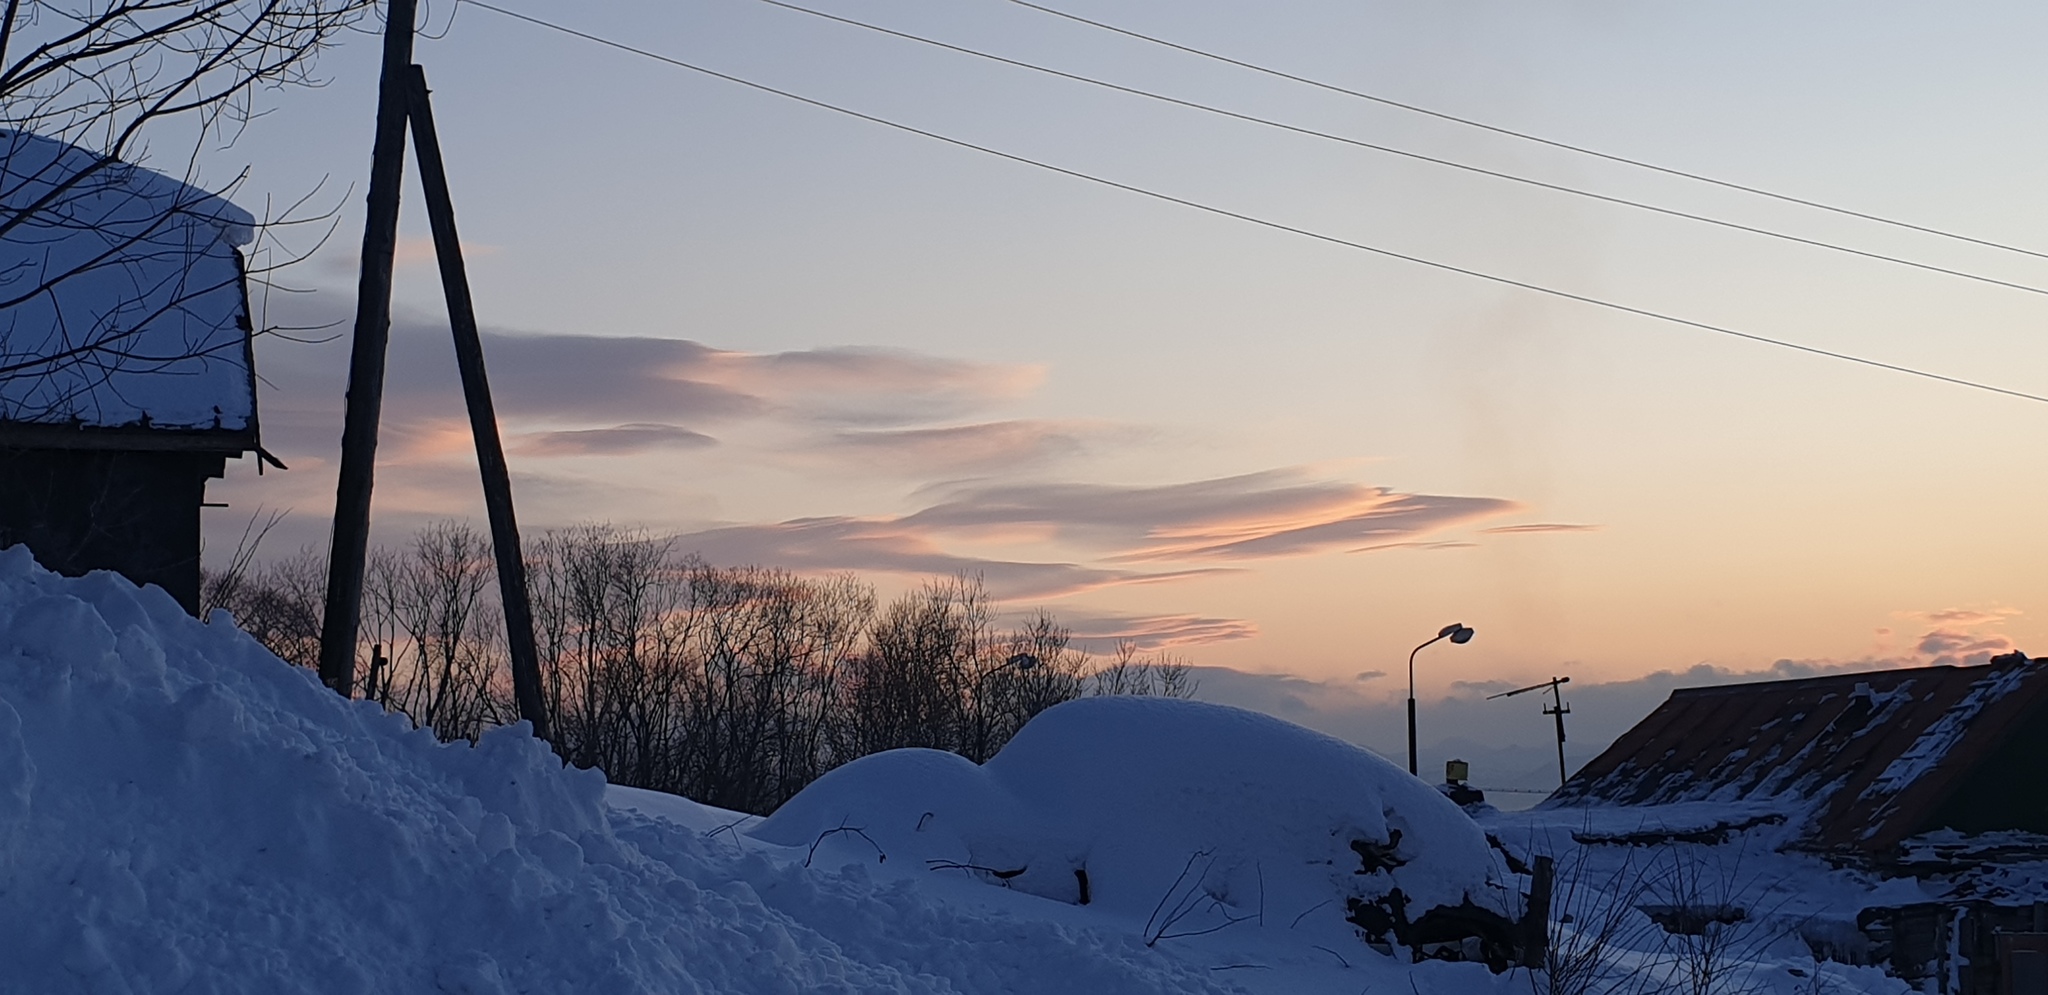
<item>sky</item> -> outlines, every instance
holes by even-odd
[[[1574,714],[1596,748],[1682,683],[1946,662],[2048,644],[2038,507],[2048,406],[1781,349],[1504,286],[1160,201],[832,113],[442,0],[421,39],[525,531],[599,519],[671,534],[714,561],[861,573],[890,591],[931,575],[976,571],[1008,608],[1053,610],[1093,647],[1127,637],[1206,667],[1208,691],[1394,749],[1408,651],[1453,620],[1478,630],[1471,644],[1424,649],[1416,672],[1431,749],[1523,749],[1530,771],[1554,748],[1532,695],[1481,705],[1483,694],[1568,674],[1589,697]],[[1984,239],[2048,251],[2036,110],[2048,73],[2029,45],[2048,25],[2039,5],[1212,2],[1049,0],[1054,7],[1319,80],[1594,149]],[[2042,295],[1596,202],[1175,107],[834,24],[756,0],[502,1],[507,8],[940,134],[1289,226],[1649,310],[2028,392],[2048,393]],[[1153,47],[1001,0],[817,2],[817,8],[1039,64],[1367,141],[2018,283],[2048,284],[2044,260],[1818,212],[1531,144]],[[336,212],[334,234],[257,303],[270,326],[348,321],[379,53],[365,33],[324,55],[322,89],[289,91],[209,168],[251,171],[237,201],[260,216],[298,199]],[[409,173],[374,521],[384,542],[436,518],[483,516],[423,212]],[[291,510],[271,547],[325,546],[347,347],[267,338],[258,351],[265,444],[292,468],[258,475],[248,459],[210,489],[209,548],[228,549],[257,507]],[[312,228],[282,236],[305,253]]]

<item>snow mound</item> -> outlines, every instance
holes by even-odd
[[[0,381],[0,420],[107,427],[146,425],[160,429],[253,429],[254,391],[247,344],[249,320],[237,247],[251,242],[255,221],[248,213],[211,193],[128,162],[108,163],[85,149],[21,131],[0,129],[0,219],[23,218],[0,234],[0,360],[14,370]]]
[[[1109,993],[1222,992],[1203,972],[1162,961],[1132,936],[949,908],[917,890],[871,880],[862,872],[820,872],[758,854],[713,854],[700,832],[605,806],[603,777],[565,768],[520,726],[449,746],[366,703],[345,701],[267,653],[218,614],[210,625],[185,616],[168,595],[103,572],[72,580],[41,570],[22,546],[0,551],[0,962],[6,991],[274,993],[508,992],[699,993],[1088,991]]]
[[[749,833],[782,846],[820,846],[836,856],[880,852],[939,872],[975,875],[1014,890],[1079,904],[1084,877],[1090,905],[1140,924],[1147,939],[1211,928],[1310,928],[1356,949],[1355,934],[1345,919],[1348,900],[1375,901],[1399,889],[1411,919],[1439,905],[1502,906],[1500,884],[1483,830],[1435,789],[1361,748],[1272,717],[1231,707],[1163,698],[1107,697],[1070,701],[1041,713],[984,767],[936,750],[897,750],[866,757],[829,772]]]

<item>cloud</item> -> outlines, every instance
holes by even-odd
[[[1485,528],[1478,530],[1481,534],[1507,535],[1512,534],[1567,533],[1598,531],[1602,526],[1582,524],[1547,523],[1529,523]]]
[[[516,439],[516,450],[523,454],[541,456],[621,455],[660,449],[683,449],[709,447],[717,443],[713,437],[677,426],[655,423],[632,423],[609,428],[532,433]]]
[[[929,473],[960,473],[1009,468],[1042,463],[1082,451],[1084,435],[1091,430],[1077,424],[1052,421],[1014,420],[935,428],[837,431],[816,446],[820,453],[916,472]]]
[[[1494,679],[1475,681],[1452,681],[1451,686],[1454,690],[1484,695],[1489,695],[1513,689],[1517,687],[1515,683],[1503,680]]]
[[[977,363],[895,349],[836,347],[768,354],[720,353],[713,359],[709,375],[718,381],[752,391],[819,420],[857,425],[898,425],[952,419],[1028,393],[1044,381],[1044,366]]]
[[[1096,611],[1076,606],[1061,606],[1053,610],[1061,624],[1069,628],[1073,636],[1072,645],[1087,652],[1099,655],[1112,652],[1119,642],[1128,642],[1147,652],[1176,647],[1206,644],[1254,637],[1258,632],[1257,624],[1245,619],[1206,617],[1188,614],[1128,614]]]
[[[808,431],[820,426],[909,424],[970,414],[1031,390],[1044,376],[1037,366],[978,363],[897,350],[834,348],[762,353],[726,350],[683,339],[569,334],[521,334],[486,329],[482,335],[495,409],[506,424],[547,431],[582,431],[633,425],[663,425],[696,432],[702,425],[773,417]],[[265,341],[258,367],[268,387],[263,396],[265,436],[290,442],[298,423],[319,428],[326,449],[338,431],[348,368],[347,335],[328,343],[302,344]],[[461,396],[449,331],[442,322],[401,315],[394,321],[386,365],[384,423],[389,426],[434,413],[461,412]],[[586,437],[584,444],[558,439],[567,454],[589,454],[602,437]],[[314,326],[335,316],[317,315],[292,324]],[[910,440],[932,448],[943,439]]]
[[[1013,533],[1024,525],[1043,530],[1050,537],[1121,549],[1110,562],[1206,559],[1248,559],[1300,555],[1347,547],[1363,539],[1403,540],[1520,508],[1506,499],[1407,494],[1354,482],[1310,479],[1301,469],[1284,469],[1170,485],[1136,486],[1078,483],[964,485],[943,489],[941,501],[905,519],[906,524],[941,531]]]
[[[1409,541],[1370,545],[1347,550],[1346,553],[1356,553],[1403,548],[1412,548],[1428,550],[1470,548],[1474,547],[1478,544],[1467,541]]]
[[[1912,617],[1917,617],[1938,625],[1974,626],[2000,623],[2009,618],[2023,614],[2020,610],[2002,607],[1989,610],[1955,608],[1926,612],[1914,612],[1900,613]]]
[[[1111,586],[1168,581],[1221,572],[1215,569],[1153,572],[1098,568],[1070,562],[1031,562],[981,558],[950,553],[900,519],[829,517],[797,519],[773,524],[728,526],[678,535],[678,546],[720,564],[761,564],[803,571],[860,570],[927,576],[981,575],[991,593],[1000,598],[1055,598]]]
[[[1916,645],[1917,653],[1933,658],[1931,663],[1953,665],[1972,665],[1985,662],[1991,657],[2013,651],[2015,647],[2011,640],[2001,635],[1986,636],[1948,629],[1937,629],[1924,634]]]
[[[434,241],[430,235],[400,237],[395,245],[394,263],[400,267],[437,265],[438,256]],[[320,256],[319,269],[332,274],[353,276],[359,272],[361,265],[360,251],[324,251]],[[460,245],[465,260],[473,260],[497,255],[503,251],[502,246],[462,241]]]
[[[1367,682],[1386,677],[1387,672],[1379,670],[1368,670],[1357,673],[1353,679],[1359,682]]]

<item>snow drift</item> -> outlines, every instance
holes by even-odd
[[[7,991],[338,993],[1021,991],[1222,992],[1203,972],[1160,959],[1132,937],[991,913],[959,914],[910,889],[878,886],[860,873],[819,873],[764,856],[710,856],[700,833],[606,807],[601,775],[566,769],[520,726],[448,746],[371,705],[335,697],[307,672],[281,663],[219,616],[209,625],[186,616],[166,593],[102,573],[69,580],[41,570],[22,546],[0,551],[0,962]]]
[[[1441,794],[1374,753],[1279,719],[1231,707],[1163,698],[1111,697],[1068,701],[1037,716],[985,767],[933,750],[897,750],[862,758],[826,774],[749,834],[783,846],[830,845],[832,854],[858,855],[865,846],[937,870],[953,870],[1024,892],[1071,903],[1087,902],[1145,925],[1142,934],[1152,940],[1216,928],[1297,927],[1303,918],[1331,943],[1358,944],[1346,914],[1358,904],[1390,904],[1416,920],[1431,909],[1465,904],[1505,911],[1512,906],[1481,828]]]

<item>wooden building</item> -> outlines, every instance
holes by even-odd
[[[1766,823],[1788,829],[1786,850],[1817,855],[1830,864],[1879,878],[1916,878],[1926,900],[1903,905],[1872,904],[1855,916],[1863,941],[1826,952],[1829,957],[1879,965],[1923,991],[1957,995],[2048,995],[2048,705],[2048,662],[2013,652],[1980,666],[1908,668],[1802,679],[1682,689],[1575,775],[1544,803],[1548,806],[1652,806],[1679,803],[1727,803],[1750,816],[1697,833],[1645,832],[1579,841],[1620,845],[1711,844]]]
[[[158,584],[195,614],[200,605],[200,517],[207,480],[222,476],[227,459],[260,452],[250,312],[241,247],[251,240],[254,219],[223,199],[162,174],[27,133],[0,130],[0,418],[0,548],[24,542],[44,566],[69,576],[107,568],[142,584]]]

